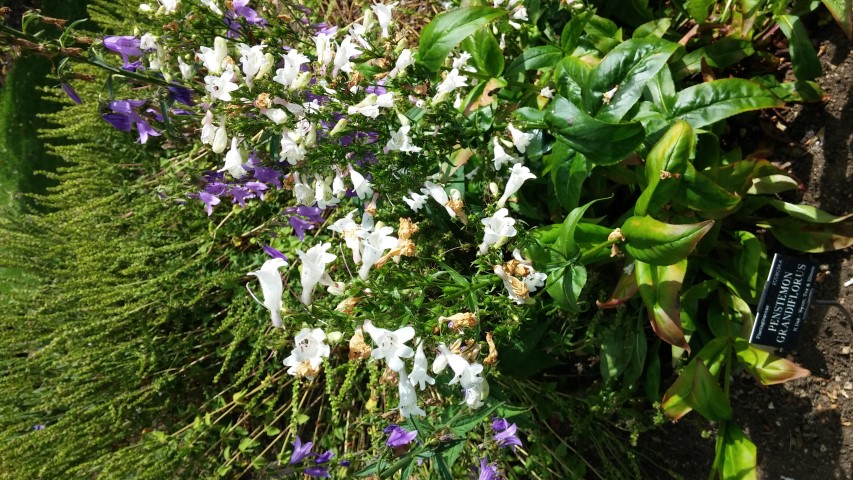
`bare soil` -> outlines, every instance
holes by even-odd
[[[734,422],[742,427],[757,447],[760,480],[853,479],[853,320],[841,307],[813,304],[798,347],[788,357],[813,372],[810,377],[766,388],[746,375],[737,375],[732,388]],[[746,136],[772,151],[771,160],[784,164],[803,182],[805,189],[784,199],[814,205],[836,215],[853,211],[853,161],[853,54],[850,42],[834,24],[812,25],[811,32],[824,68],[824,76],[817,80],[828,96],[825,102],[799,105],[765,114]],[[692,413],[680,421],[650,435],[645,446],[653,448],[662,459],[661,466],[678,472],[686,479],[706,479],[714,456],[713,432],[710,425]],[[826,275],[814,295],[815,300],[832,301],[853,311],[853,286],[845,287],[844,283],[853,277],[853,261],[848,250],[816,255],[796,254],[817,259],[824,267]],[[785,253],[784,247],[778,246],[778,252]],[[663,471],[660,478],[670,478]]]

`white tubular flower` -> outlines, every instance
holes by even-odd
[[[438,85],[436,94],[433,98],[433,102],[437,102],[443,99],[448,94],[457,89],[468,85],[467,83],[468,77],[459,74],[459,69],[453,68],[447,75],[442,83]]]
[[[411,125],[402,125],[396,132],[392,132],[391,136],[383,150],[384,154],[390,151],[398,151],[414,153],[420,152],[422,148],[412,145],[412,141],[408,134],[411,128]]]
[[[285,122],[287,118],[287,114],[285,110],[278,108],[264,108],[260,109],[261,113],[272,121],[277,125],[279,125]]]
[[[404,418],[408,418],[412,415],[425,416],[426,412],[417,406],[417,400],[416,391],[414,386],[407,376],[404,363],[403,366],[399,372],[398,389],[400,401],[399,407],[400,413]]]
[[[421,390],[425,389],[427,384],[434,385],[435,381],[434,378],[428,375],[428,365],[426,357],[423,350],[423,344],[421,341],[417,341],[417,349],[414,358],[414,362],[411,374],[408,375],[408,380],[413,385],[419,385]]]
[[[470,366],[467,360],[459,355],[452,352],[448,349],[444,343],[440,343],[438,347],[439,353],[434,360],[432,368],[434,373],[438,374],[442,372],[446,367],[449,364],[454,374],[454,378],[448,383],[450,385],[459,383],[466,369]]]
[[[510,163],[514,164],[521,163],[522,159],[508,154],[500,143],[497,137],[493,137],[493,149],[494,153],[493,162],[495,170],[500,170],[505,163]]]
[[[388,75],[390,78],[394,78],[399,75],[403,74],[407,68],[415,63],[414,57],[412,51],[407,48],[400,52],[394,67],[389,73]]]
[[[365,200],[373,196],[373,191],[368,180],[351,166],[348,163],[348,168],[350,175],[350,179],[353,185],[353,189],[360,199]]]
[[[335,174],[334,178],[332,182],[332,192],[336,197],[341,198],[346,192],[346,188],[344,184],[341,170],[337,167],[335,167]]]
[[[529,292],[524,282],[517,279],[504,270],[503,266],[499,265],[495,265],[493,269],[494,273],[502,279],[509,296],[516,304],[530,304],[535,303],[533,299],[529,297]]]
[[[146,33],[140,37],[140,43],[139,47],[141,50],[148,51],[153,50],[157,48],[157,37],[150,33]]]
[[[307,152],[304,147],[296,143],[294,137],[298,138],[298,134],[292,131],[285,129],[282,135],[281,142],[281,156],[291,165],[295,165],[304,158]]]
[[[359,275],[362,280],[367,280],[370,270],[378,260],[382,258],[386,250],[396,247],[398,239],[391,235],[395,230],[391,227],[386,226],[379,228],[375,228],[369,231],[361,230],[357,233],[362,239],[362,264],[359,270]]]
[[[358,234],[362,231],[368,231],[373,227],[372,217],[365,211],[361,225],[355,222],[353,218],[358,210],[353,210],[344,217],[339,219],[327,228],[342,235],[347,247],[352,251],[353,262],[357,265],[361,263],[361,251],[362,249],[361,238]]]
[[[225,116],[223,115],[220,120],[220,125],[216,127],[213,133],[213,138],[211,144],[211,150],[215,153],[220,153],[224,152],[226,147],[227,147],[228,141],[227,133],[225,127]]]
[[[265,262],[259,270],[247,273],[256,276],[260,282],[264,299],[262,304],[271,314],[271,319],[274,326],[279,329],[282,325],[280,313],[280,309],[282,301],[283,283],[280,275],[278,269],[289,264],[282,258],[273,258]]]
[[[301,65],[309,61],[308,57],[299,53],[296,49],[291,49],[284,57],[284,67],[276,70],[276,74],[273,78],[274,81],[290,88],[295,84],[300,73]]]
[[[453,69],[463,70],[467,64],[468,60],[472,57],[470,53],[466,52],[461,52],[457,57],[453,59],[452,64]]]
[[[513,252],[513,258],[526,268],[527,274],[523,276],[521,280],[525,285],[530,293],[534,292],[545,285],[548,275],[542,272],[537,272],[533,267],[532,262],[522,257],[521,253],[519,249],[515,249]],[[633,267],[633,261],[629,266]]]
[[[325,34],[318,34],[314,38],[318,61],[323,69],[331,62],[335,55],[332,46],[331,37]]]
[[[501,208],[490,217],[480,220],[486,226],[483,241],[479,246],[478,256],[485,254],[492,245],[501,246],[510,237],[515,236],[517,232],[514,226],[515,220],[508,216],[508,210],[505,208]]]
[[[315,191],[311,185],[301,179],[298,172],[294,172],[293,175],[294,182],[293,190],[296,201],[297,204],[309,206],[314,203],[314,195]]]
[[[224,167],[218,171],[228,171],[230,175],[236,179],[242,178],[247,173],[243,166],[244,161],[243,154],[238,147],[238,138],[232,138],[231,148],[227,154],[226,154]]]
[[[510,177],[507,182],[503,195],[500,198],[497,203],[498,208],[504,207],[505,203],[510,196],[515,194],[521,187],[526,180],[536,178],[527,167],[520,164],[514,164],[510,173]]]
[[[332,79],[333,78],[337,77],[339,71],[349,73],[353,70],[353,65],[350,59],[355,56],[360,55],[362,52],[354,42],[351,36],[346,36],[335,54],[333,65]]]
[[[468,364],[468,367],[464,370],[459,378],[459,382],[462,387],[466,389],[473,388],[480,384],[485,380],[480,375],[483,369],[482,365],[478,363]]]
[[[525,153],[526,149],[533,137],[533,134],[523,132],[517,129],[511,123],[507,125],[511,135],[513,143],[517,150],[521,153]]]
[[[205,115],[202,121],[202,125],[201,134],[200,138],[202,143],[209,145],[213,142],[214,135],[216,128],[213,124],[213,114],[209,109],[205,114]]]
[[[327,276],[326,271],[327,264],[338,258],[333,254],[327,252],[331,247],[331,243],[324,243],[311,247],[306,253],[298,249],[296,252],[302,262],[301,278],[302,292],[300,299],[304,305],[311,305],[313,298],[313,293],[317,284]]]
[[[448,213],[452,218],[456,218],[456,212],[448,206],[450,200],[443,186],[435,184],[427,180],[421,190],[421,192],[430,196],[437,202],[444,207]]]
[[[397,5],[397,1],[389,5],[375,4],[371,5],[371,8],[375,14],[381,30],[381,37],[386,39],[389,35],[389,28],[392,17],[392,9]]]
[[[193,78],[193,66],[186,63],[184,61],[181,57],[178,57],[178,65],[181,76],[183,80],[187,81]]]
[[[373,94],[369,94],[362,101],[355,105],[349,106],[347,113],[350,115],[360,114],[371,119],[376,119],[380,112],[379,107],[376,103],[377,95]]]
[[[317,328],[310,330],[304,327],[295,337],[295,343],[296,347],[291,351],[291,355],[283,361],[284,366],[290,367],[287,372],[288,374],[301,377],[308,377],[311,381],[318,372],[324,356],[328,358],[330,354],[330,347],[324,343],[326,339],[326,335],[321,329]]]
[[[472,409],[476,409],[482,407],[486,398],[488,397],[490,389],[487,381],[484,378],[482,382],[464,390],[464,402]]]
[[[315,174],[315,199],[318,208],[323,209],[337,205],[341,201],[333,195],[332,190],[331,183],[334,177],[332,176],[325,178]]]
[[[540,92],[540,96],[544,97],[545,98],[553,98],[555,91],[549,87],[544,87]]]
[[[205,77],[206,89],[209,93],[212,100],[219,100],[228,102],[232,100],[230,92],[238,89],[240,87],[235,83],[233,83],[234,73],[230,70],[225,70],[221,75],[221,76],[209,75]]]
[[[164,13],[167,14],[171,14],[175,12],[179,4],[179,0],[158,0]],[[140,8],[142,7],[140,4]],[[159,8],[158,11],[159,14]]]
[[[238,44],[238,49],[241,55],[240,59],[246,85],[251,89],[253,81],[256,77],[260,76],[261,72],[265,71],[270,65],[268,57],[264,53],[264,44],[249,47],[247,44]]]
[[[409,191],[407,196],[403,196],[403,201],[408,204],[411,209],[415,211],[419,211],[424,205],[429,197],[428,195],[424,195],[410,191]]]
[[[221,73],[223,68],[224,62],[227,55],[227,41],[221,37],[216,37],[214,40],[214,48],[200,47],[201,52],[197,54],[198,58],[202,61],[205,67],[211,75],[217,75]]]
[[[215,0],[200,0],[202,4],[206,6],[211,10],[218,15],[223,15],[222,11],[219,7],[214,1]]]
[[[405,343],[413,339],[415,334],[414,328],[410,326],[404,327],[392,332],[388,330],[375,327],[370,320],[366,320],[363,326],[363,330],[369,334],[378,347],[372,350],[371,357],[378,359],[384,359],[386,363],[391,370],[399,373],[405,369],[405,365],[400,358],[410,358],[414,355],[414,351],[409,347]]]

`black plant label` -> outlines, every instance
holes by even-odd
[[[749,339],[750,343],[783,349],[791,349],[796,346],[811,303],[819,266],[815,261],[776,254],[758,306],[754,325]]]

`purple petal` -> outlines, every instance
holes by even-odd
[[[104,38],[103,42],[105,48],[114,52],[129,56],[141,56],[143,53],[140,48],[140,40],[133,36],[109,36]]]
[[[71,84],[62,82],[61,87],[68,97],[77,104],[82,104],[82,101],[78,94]]]
[[[179,86],[174,85],[168,87],[168,91],[170,92],[170,96],[173,100],[181,103],[185,105],[190,107],[195,105],[195,103],[192,99],[192,92],[190,89]]]
[[[315,464],[322,464],[327,463],[333,458],[335,454],[332,450],[327,450],[327,451],[317,456],[315,460]]]
[[[118,130],[126,132],[130,132],[132,123],[130,119],[127,115],[117,113],[103,114],[102,118]]]
[[[263,246],[262,248],[267,255],[274,259],[279,258],[287,261],[288,257],[284,254],[278,250],[273,247],[269,246]]]
[[[212,215],[213,207],[220,203],[220,199],[216,196],[207,192],[203,191],[198,194],[199,199],[202,200],[205,206],[208,216]]]
[[[262,182],[274,185],[279,189],[283,188],[282,187],[280,179],[281,173],[274,169],[266,167],[258,166],[254,168],[254,178],[261,182]]]
[[[242,208],[246,208],[245,200],[250,198],[254,198],[256,196],[247,189],[243,187],[235,186],[230,189],[228,193],[232,198],[232,203],[238,203]]]
[[[144,144],[148,141],[148,136],[160,136],[160,133],[154,129],[145,121],[141,119],[136,122],[136,126],[139,134],[140,139],[140,143]]]
[[[294,447],[294,451],[291,456],[290,461],[291,464],[296,464],[300,462],[305,458],[310,455],[310,451],[313,446],[313,442],[307,442],[304,444],[302,444],[301,439],[297,436],[292,444]]]
[[[287,221],[294,230],[294,233],[299,237],[300,241],[304,241],[305,231],[315,228],[315,226],[309,222],[302,219],[296,216],[291,216]]]
[[[250,181],[245,183],[246,188],[247,188],[255,194],[262,200],[264,200],[263,192],[269,188],[264,183],[258,182]]]
[[[492,427],[495,432],[501,432],[507,429],[510,423],[504,418],[494,417],[492,423]]]
[[[309,467],[302,472],[310,477],[325,478],[330,478],[327,467]]]
[[[297,214],[307,218],[313,223],[321,224],[325,221],[322,215],[323,210],[318,207],[310,206],[300,205],[295,210]]]

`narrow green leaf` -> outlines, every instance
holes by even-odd
[[[784,173],[779,173],[753,178],[751,187],[747,190],[747,194],[774,194],[786,191],[795,190],[799,188],[799,184],[795,179]]]
[[[651,265],[641,261],[635,261],[636,278],[640,294],[647,309],[650,322],[657,336],[669,344],[677,346],[689,352],[690,348],[683,334],[680,317],[680,290],[686,273],[687,263],[686,259],[675,264],[666,266],[659,266]]]
[[[546,112],[545,121],[554,135],[574,149],[582,153],[594,164],[611,164],[618,163],[637,149],[645,138],[645,131],[639,122],[613,124],[604,122],[591,117],[562,96],[557,96],[549,105]]]
[[[579,250],[575,236],[575,231],[579,222],[588,208],[593,204],[602,199],[596,199],[574,209],[569,213],[563,223],[560,235],[552,247],[562,254],[564,259],[572,259],[578,254]]]
[[[752,233],[747,231],[734,231],[733,235],[740,247],[735,253],[735,268],[742,279],[746,281],[752,298],[755,298],[763,280],[760,276],[761,261],[764,254],[761,241]]]
[[[685,171],[681,185],[683,189],[681,194],[677,196],[678,203],[685,205],[690,209],[699,212],[703,218],[721,219],[731,213],[741,204],[741,198],[737,195],[727,191],[718,185],[703,172],[697,171],[692,165],[688,165]]]
[[[725,431],[723,434],[723,441],[722,458],[718,458],[717,469],[722,479],[751,480],[757,480],[757,464],[756,447],[743,433],[739,428],[730,422],[727,422]]]
[[[695,130],[705,126],[746,111],[783,106],[783,102],[779,101],[774,95],[754,82],[741,79],[723,79],[702,83],[685,89],[678,92],[671,119],[685,119]]]
[[[710,229],[713,225],[713,219],[694,224],[683,224],[677,225],[664,223],[647,216],[642,217],[634,216],[626,220],[621,228],[622,233],[626,239],[625,250],[637,260],[656,265],[672,265],[686,258],[700,240]]]
[[[653,147],[646,159],[645,172],[647,184],[635,205],[634,215],[643,216],[651,212],[657,213],[671,198],[678,188],[682,176],[695,149],[695,136],[689,124],[683,120],[674,124]]]
[[[658,111],[665,114],[669,114],[673,108],[676,97],[676,91],[672,75],[669,67],[663,67],[651,81],[647,83],[646,87],[651,97],[651,100],[657,108]]]
[[[560,36],[561,48],[566,55],[570,55],[577,46],[586,24],[593,14],[592,10],[573,17],[566,24]]]
[[[588,112],[598,119],[611,122],[618,122],[630,110],[639,99],[646,84],[665,66],[667,61],[677,48],[677,44],[656,38],[632,39],[624,42],[609,52],[593,70],[587,81],[584,93],[584,104]],[[605,99],[605,94],[611,95],[609,99]]]
[[[753,186],[754,179],[774,175],[787,175],[784,171],[780,169],[767,160],[763,159],[746,159],[733,162],[729,164],[708,169],[702,171],[706,176],[717,184],[726,191],[742,196],[746,195]]]
[[[754,49],[752,41],[730,37],[724,37],[711,44],[693,51],[685,55],[673,64],[673,77],[677,80],[682,80],[692,75],[700,73],[703,61],[712,68],[723,69],[733,66],[754,54]]]
[[[853,245],[853,223],[849,222],[822,224],[804,221],[793,217],[768,220],[757,223],[759,227],[766,228],[781,243],[789,248],[804,252],[815,253],[825,252],[843,249]]]
[[[791,380],[809,376],[811,372],[784,358],[777,356],[755,347],[742,338],[735,338],[735,350],[738,361],[758,380],[765,385],[779,384]]]
[[[582,60],[578,58],[569,56],[562,59],[555,70],[555,78],[558,93],[574,104],[579,105],[583,103],[583,89],[592,70],[590,66]]]
[[[810,222],[817,223],[837,223],[842,222],[851,218],[853,214],[848,214],[840,216],[835,216],[815,207],[805,205],[793,204],[779,200],[768,198],[766,203],[780,211],[787,213],[793,217]]]
[[[482,6],[462,8],[441,13],[434,18],[421,32],[417,57],[417,61],[433,74],[438,71],[453,48],[478,29],[484,26],[498,18],[507,14],[508,10]]]
[[[789,40],[789,50],[791,58],[792,66],[796,78],[801,81],[811,81],[822,75],[822,68],[819,60],[806,31],[802,23],[798,17],[791,15],[779,15],[776,18],[780,28]]]

